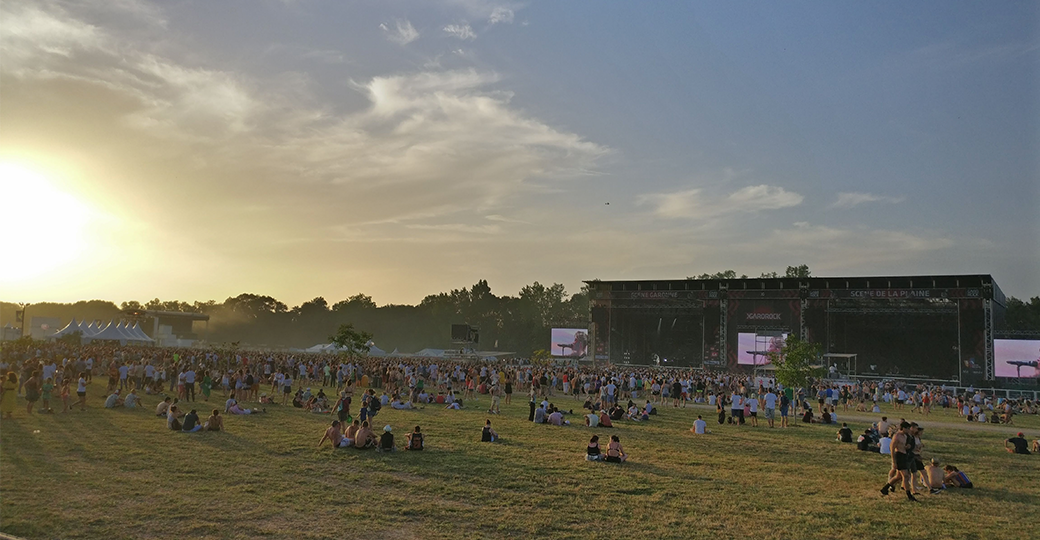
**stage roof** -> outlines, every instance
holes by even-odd
[[[864,276],[854,277],[764,278],[647,280],[600,280],[584,281],[592,290],[592,298],[652,298],[668,296],[681,297],[684,291],[714,293],[725,291],[730,294],[751,293],[758,291],[782,291],[789,295],[802,291],[818,291],[809,295],[814,298],[868,298],[885,299],[912,298],[990,298],[1003,307],[1007,299],[991,275],[920,275],[916,276]]]

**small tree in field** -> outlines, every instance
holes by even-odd
[[[370,332],[355,330],[352,324],[342,324],[335,335],[329,337],[330,341],[345,351],[349,356],[353,357],[360,354],[367,354],[370,349],[370,342],[373,336]]]
[[[530,360],[533,366],[546,367],[553,363],[553,358],[548,350],[540,349],[534,351]]]
[[[776,368],[775,375],[777,381],[786,387],[795,388],[808,386],[811,378],[822,376],[824,368],[814,367],[820,355],[820,344],[802,340],[792,333],[787,338],[784,344],[779,351],[768,353],[772,363]]]

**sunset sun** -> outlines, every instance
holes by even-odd
[[[12,285],[18,282],[32,281],[73,261],[88,248],[88,227],[92,218],[89,206],[57,185],[48,174],[20,164],[5,162],[0,164],[0,192],[2,198],[5,252],[9,255],[0,266],[0,282]]]

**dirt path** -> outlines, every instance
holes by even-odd
[[[974,422],[968,422],[958,418],[952,412],[948,415],[937,413],[927,416],[906,411],[906,416],[900,411],[881,413],[873,413],[845,412],[837,411],[838,422],[849,422],[866,424],[879,421],[882,416],[887,416],[890,421],[897,421],[901,418],[905,418],[909,421],[916,422],[921,426],[930,429],[952,429],[1002,434],[1006,437],[1010,437],[1020,431],[1025,433],[1027,439],[1032,440],[1040,436],[1040,429],[1033,427],[1024,427],[1016,425],[985,424]],[[714,413],[714,407],[702,404],[692,404],[687,407],[708,410]],[[791,419],[792,423],[801,421],[800,416],[792,414]],[[760,410],[759,415],[760,424],[764,422],[763,414]],[[777,413],[777,422],[779,422],[779,413]]]

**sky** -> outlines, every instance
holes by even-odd
[[[0,207],[6,248],[0,264],[0,298],[6,301],[145,300],[221,300],[245,292],[270,295],[292,306],[320,295],[332,302],[363,292],[380,304],[416,304],[425,296],[487,280],[497,295],[513,294],[532,281],[563,283],[572,294],[588,279],[676,279],[728,269],[752,276],[806,263],[817,276],[992,274],[1007,295],[1040,296],[1040,2],[599,2],[255,0],[201,1],[88,0],[0,2]]]

